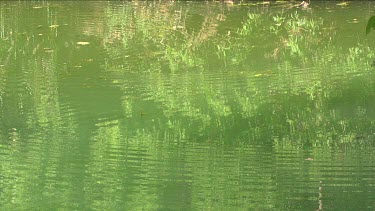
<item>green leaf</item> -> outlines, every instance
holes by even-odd
[[[375,30],[375,16],[372,16],[368,21],[366,28],[366,35],[370,33],[372,27],[373,30]]]

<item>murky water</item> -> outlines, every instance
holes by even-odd
[[[375,69],[371,65],[375,57],[375,32],[365,35],[367,21],[375,12],[375,4],[371,2],[354,2],[341,6],[334,2],[314,2],[307,8],[298,8],[289,3],[265,3],[251,2],[231,5],[217,2],[131,2],[7,1],[0,4],[0,210],[184,210],[253,209],[266,210],[375,210],[375,124]]]

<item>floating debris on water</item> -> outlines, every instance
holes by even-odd
[[[91,44],[89,42],[85,42],[81,41],[82,42],[77,42],[77,45],[86,45]]]

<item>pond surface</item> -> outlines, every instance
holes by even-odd
[[[1,210],[223,210],[375,210],[375,67],[370,66],[375,58],[375,32],[365,34],[367,20],[375,13],[375,2],[352,2],[347,5],[339,5],[335,2],[314,2],[307,8],[298,8],[289,3],[273,3],[251,2],[233,5],[216,2],[136,2],[0,1],[0,206]]]

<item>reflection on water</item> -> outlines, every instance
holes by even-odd
[[[366,20],[372,15],[371,3],[354,3],[344,6],[333,3],[315,3],[305,9],[298,8],[289,3],[275,3],[267,4],[254,2],[229,5],[217,2],[162,3],[150,2],[56,2],[0,2],[0,113],[0,206],[2,210],[21,209],[96,209],[101,210],[178,209],[236,209],[321,210],[325,209],[352,210],[374,209],[374,152],[375,87],[372,63],[374,56],[373,34],[365,35]]]

